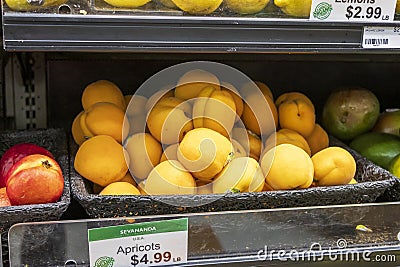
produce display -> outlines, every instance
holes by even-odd
[[[52,203],[56,202],[62,194],[64,189],[64,179],[61,168],[51,153],[51,152],[44,148],[30,143],[20,143],[9,148],[2,156],[0,162],[0,206],[22,205]]]
[[[329,147],[329,136],[322,126],[316,122],[315,106],[305,94],[298,92],[283,93],[275,99],[271,90],[266,84],[258,81],[245,83],[237,88],[208,71],[200,69],[192,69],[183,74],[172,88],[156,90],[149,98],[142,95],[124,95],[114,82],[103,80],[94,82],[84,88],[81,101],[83,109],[74,119],[72,125],[72,135],[79,147],[74,158],[74,168],[80,175],[93,183],[93,192],[102,195],[139,195],[218,194],[300,189],[306,189],[311,187],[355,184],[356,163],[353,157],[346,149],[339,147]]]

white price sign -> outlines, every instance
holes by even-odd
[[[165,265],[174,266],[182,264],[187,262],[188,238],[188,218],[168,220],[161,221],[140,223],[89,229],[88,234],[90,262],[91,267],[121,267],[156,266],[160,266]]]
[[[310,20],[319,21],[335,21],[358,22],[388,22],[394,20],[395,10],[397,0],[313,0],[310,15]]]
[[[386,48],[400,48],[400,26],[383,27],[375,26],[369,26],[365,27],[364,26],[363,42],[362,44],[363,48],[383,49]]]

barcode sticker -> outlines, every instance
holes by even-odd
[[[400,26],[390,27],[368,26],[364,27],[364,31],[362,43],[363,48],[381,49],[386,48],[400,48]]]

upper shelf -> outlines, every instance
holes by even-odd
[[[344,23],[314,22],[307,19],[291,17],[283,13],[276,7],[268,7],[258,15],[244,16],[232,15],[223,8],[207,16],[197,16],[188,14],[178,10],[152,9],[151,12],[140,10],[113,8],[103,2],[99,4],[99,0],[94,0],[84,5],[78,0],[69,0],[73,3],[67,2],[45,12],[39,11],[23,12],[13,11],[4,4],[3,9],[3,36],[4,48],[8,51],[39,51],[146,52],[207,52],[230,53],[292,53],[301,52],[314,53],[318,52],[331,53],[377,53],[377,50],[367,50],[362,48],[363,26],[374,24],[358,23]],[[393,22],[384,24],[393,26],[400,22]],[[394,52],[379,49],[378,53]],[[41,1],[26,0],[30,3],[35,2],[41,3]]]

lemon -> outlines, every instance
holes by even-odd
[[[107,3],[111,5],[116,7],[131,8],[135,8],[140,7],[146,4],[152,0],[103,0]]]
[[[223,0],[172,0],[174,4],[180,8],[182,10],[191,14],[200,15],[204,15],[209,14],[213,12],[221,5],[222,1]]]
[[[230,10],[239,14],[254,14],[260,12],[266,7],[270,0],[225,0],[224,3]]]
[[[312,0],[274,0],[274,4],[280,8],[285,14],[296,17],[309,17],[311,8]]]

